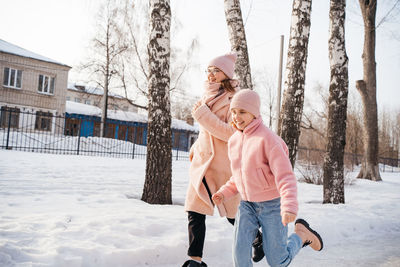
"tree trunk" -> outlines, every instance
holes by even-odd
[[[110,65],[110,34],[111,36],[110,29],[110,19],[111,18],[107,17],[108,22],[106,26],[105,43],[104,47],[105,51],[105,56],[104,77],[104,84],[102,102],[102,114],[101,129],[100,134],[101,132],[101,137],[106,137],[107,127],[106,120],[107,122],[108,112],[108,95],[109,87]]]
[[[231,50],[237,53],[237,59],[235,67],[235,73],[238,78],[240,82],[240,87],[243,88],[253,89],[248,53],[245,31],[241,11],[240,4],[240,0],[225,0],[225,13],[228,29],[231,46]]]
[[[169,93],[170,83],[169,69],[170,55],[170,33],[171,13],[169,0],[150,0],[150,34],[148,47],[149,59],[149,86],[148,90],[149,94],[148,123],[147,149],[146,168],[146,175],[142,198],[143,201],[152,204],[172,204],[171,189],[172,163],[171,124],[170,101]]]
[[[375,50],[375,38],[376,40],[375,26],[377,2],[376,0],[359,0],[361,10],[364,22],[364,45],[362,57],[363,63],[363,80],[356,81],[356,87],[361,96],[363,105],[363,128],[364,150],[364,157],[360,172],[357,177],[376,181],[381,181],[378,162],[378,121],[377,111],[376,92],[376,73]]]
[[[348,58],[346,54],[345,43],[345,14],[346,0],[330,0],[330,37],[328,42],[329,48],[330,70],[330,85],[329,89],[330,93],[329,100],[327,135],[327,143],[326,152],[324,160],[323,173],[323,186],[324,190],[323,203],[335,203],[333,204],[345,203],[344,188],[344,150],[346,142],[346,129],[347,107],[348,85]]]
[[[304,100],[304,93],[306,66],[307,61],[309,33],[310,32],[311,0],[295,0],[293,3],[292,14],[292,18],[288,52],[286,70],[285,87],[281,112],[278,132],[286,143],[289,149],[289,156],[292,166],[294,167],[297,151]]]

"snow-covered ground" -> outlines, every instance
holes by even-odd
[[[164,266],[180,266],[186,258],[187,242],[187,221],[183,206],[187,183],[189,161],[173,161],[173,205],[148,205],[140,200],[144,182],[145,160],[45,154],[0,150],[0,266],[46,266],[69,267],[82,266],[86,267]],[[324,240],[324,251],[316,252],[308,247],[301,250],[291,266],[386,266],[400,266],[400,172],[384,172],[382,183],[360,180],[345,188],[346,205],[322,205],[322,186],[299,183],[300,217],[307,219],[320,233]],[[204,261],[211,267],[232,266],[231,254],[232,226],[224,219],[215,216],[207,218],[207,233],[204,256]],[[266,262],[262,261],[254,266],[267,266]],[[291,223],[290,232],[294,229]]]

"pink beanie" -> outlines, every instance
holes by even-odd
[[[252,114],[257,118],[260,114],[260,99],[259,95],[255,91],[248,89],[243,89],[234,94],[230,104],[230,109],[236,108],[245,110],[246,111]]]
[[[218,68],[223,71],[228,78],[232,79],[234,74],[235,63],[237,58],[237,54],[233,52],[217,57],[213,59],[209,62],[208,66],[214,66]]]

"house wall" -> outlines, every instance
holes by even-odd
[[[46,111],[50,111],[57,114],[63,114],[65,111],[66,93],[67,89],[68,74],[70,67],[19,56],[0,52],[0,106],[20,107],[24,107]],[[11,88],[3,85],[4,77],[4,68],[6,67],[22,70],[22,80],[21,89]],[[55,78],[54,94],[46,94],[38,91],[39,76],[40,74]]]
[[[86,100],[90,101],[90,105],[93,105],[102,108],[102,103],[101,101],[102,95],[95,94],[91,94],[87,92],[70,89],[68,89],[67,92],[67,100],[72,101],[78,102],[76,99],[79,99],[80,104],[81,103],[85,104]],[[130,104],[126,99],[109,96],[108,103],[108,110],[120,110],[132,112],[138,113],[138,108]]]

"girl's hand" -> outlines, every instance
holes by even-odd
[[[219,205],[223,203],[224,199],[224,197],[222,193],[218,193],[218,192],[214,194],[213,193],[212,199],[215,205]]]
[[[285,226],[289,223],[294,221],[296,218],[296,214],[295,214],[288,212],[284,212],[283,216],[282,217],[282,224]]]
[[[191,149],[189,153],[189,157],[190,163],[192,161],[194,153],[195,152]]]

